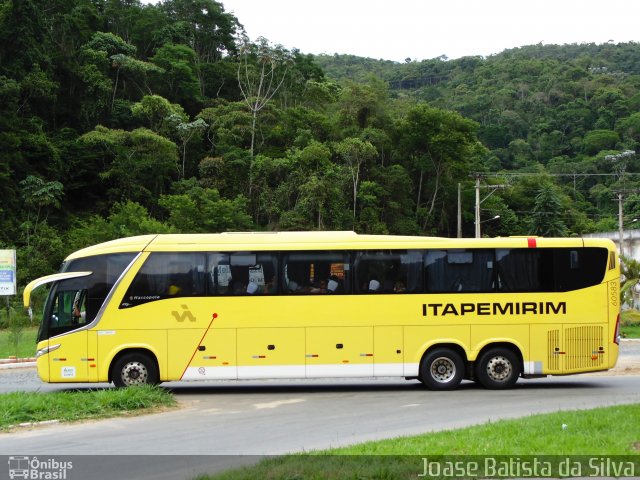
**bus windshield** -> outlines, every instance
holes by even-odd
[[[43,318],[38,335],[38,342],[87,325],[95,320],[106,298],[119,277],[135,257],[135,253],[119,253],[82,258],[65,262],[60,272],[92,272],[91,275],[62,280],[54,283],[49,293],[45,306]]]

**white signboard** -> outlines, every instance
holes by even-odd
[[[0,295],[16,295],[16,250],[0,250]]]

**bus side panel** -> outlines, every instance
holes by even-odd
[[[191,337],[179,347],[181,357],[187,351],[194,356],[183,374],[179,372],[183,380],[235,379],[237,379],[236,344],[236,329],[209,329],[198,346],[201,336],[192,341]],[[186,333],[176,330],[169,335],[169,353],[172,359],[176,358],[175,353],[174,335]],[[170,364],[170,369],[174,366]]]
[[[405,362],[405,376],[413,377],[419,375],[419,367],[421,359],[426,350],[433,346],[441,344],[454,344],[462,347],[468,356],[470,349],[470,325],[466,324],[464,325],[444,325],[422,326],[408,326],[404,328]]]
[[[49,341],[51,346],[60,344],[60,347],[46,355],[49,361],[50,377],[49,381],[53,383],[64,382],[86,382],[89,380],[88,375],[88,360],[87,356],[88,352],[87,348],[88,334],[87,330],[80,330],[56,337],[52,337]]]
[[[205,334],[205,330],[197,328],[185,328],[179,329],[170,329],[168,332],[167,346],[168,356],[172,360],[168,364],[166,379],[170,381],[181,380],[190,365],[191,360],[195,358],[200,352],[197,351],[199,345]]]
[[[485,346],[496,343],[508,343],[513,345],[519,349],[525,362],[529,355],[529,325],[504,324],[502,325],[476,325],[471,326],[471,345],[472,349],[469,360],[475,360],[480,352]]]
[[[88,376],[90,382],[98,382],[99,380],[98,376],[99,374],[97,366],[98,352],[98,344],[97,331],[93,330],[89,330],[87,333],[88,337],[87,342],[87,348]]]
[[[125,350],[134,349],[148,350],[154,356],[158,363],[160,377],[161,381],[167,379],[167,330],[147,329],[149,330],[136,330],[120,329],[118,330],[98,330],[98,358],[102,359],[98,365],[99,377],[99,381],[108,381],[109,370],[112,363],[117,354]]]
[[[305,328],[280,328],[274,327],[272,328],[241,328],[237,330],[237,345],[238,378],[243,379],[272,378],[305,378]]]
[[[403,326],[376,326],[374,329],[374,376],[404,376],[404,366],[403,361],[404,353],[403,330]]]
[[[310,327],[306,329],[306,378],[327,377],[354,377],[373,376],[374,372],[373,359],[374,352],[373,337],[373,327]]]

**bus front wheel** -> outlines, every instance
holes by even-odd
[[[432,390],[450,390],[456,388],[462,380],[464,372],[464,361],[460,355],[455,351],[447,348],[436,348],[425,355],[421,362],[420,371],[420,381]]]
[[[153,385],[158,383],[158,375],[155,363],[149,356],[141,353],[130,353],[122,356],[114,363],[112,375],[113,384],[117,387],[125,387],[149,384]]]
[[[477,363],[476,377],[480,384],[489,389],[504,389],[512,387],[517,381],[520,374],[520,363],[516,354],[509,349],[501,348],[494,348],[489,350],[482,355]]]

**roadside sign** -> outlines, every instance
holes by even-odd
[[[0,250],[0,296],[16,295],[17,290],[16,283],[16,250]]]

